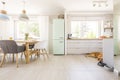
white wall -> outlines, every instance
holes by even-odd
[[[117,0],[113,2],[115,3],[114,6],[114,16],[113,14],[114,20],[114,52],[116,55],[120,54],[120,44],[119,46],[120,42],[120,36],[119,38],[120,34],[120,0]]]
[[[49,51],[52,55],[53,51],[53,41],[52,37],[53,35],[52,33],[53,29],[52,31],[53,27],[53,19],[59,18],[58,17],[57,15],[51,15],[53,16],[49,16]]]
[[[67,27],[66,25],[67,29],[67,33],[70,33],[71,32],[70,27],[70,21],[73,20],[98,20],[101,21],[102,19],[104,24],[106,20],[107,22],[107,20],[110,21],[111,20],[112,22],[113,18],[113,14],[110,12],[105,12],[107,13],[103,12],[97,12],[99,13],[93,12],[75,12],[77,13],[73,12],[68,12],[67,15]],[[102,31],[102,33],[103,33],[103,32]]]
[[[13,25],[14,25],[12,21],[11,22],[11,18],[10,21],[6,22],[0,22],[0,38],[3,39],[9,39],[9,37],[13,37],[14,33],[13,35]]]

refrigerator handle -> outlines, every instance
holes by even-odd
[[[58,41],[61,43],[63,43],[63,41]]]
[[[63,39],[65,37],[60,37],[58,38]]]

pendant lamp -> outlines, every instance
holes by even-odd
[[[4,9],[0,10],[0,21],[8,21],[9,19],[8,15],[7,17],[7,12],[4,8],[5,4],[4,0],[3,2],[2,0],[3,8]]]
[[[23,1],[23,6],[24,4],[23,8],[22,13],[21,15],[20,13],[19,20],[24,21],[28,21],[29,19],[29,18],[26,14],[25,5],[25,1]]]

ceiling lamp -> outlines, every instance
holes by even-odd
[[[21,15],[20,13],[19,20],[24,21],[28,21],[29,19],[29,18],[26,14],[25,5],[25,1],[23,1],[23,6],[24,4],[23,8],[22,13]]]
[[[0,21],[8,21],[9,19],[8,15],[7,17],[7,12],[4,8],[5,6],[5,2],[3,1],[1,1],[3,5],[3,9],[1,10],[0,11]]]
[[[92,4],[93,2],[93,7],[102,7],[103,6],[108,7],[107,0],[93,0]]]

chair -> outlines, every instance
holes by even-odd
[[[30,44],[29,46],[29,50],[30,48],[31,50],[34,48],[34,44]],[[21,60],[24,54],[23,52],[21,55]],[[24,45],[25,47],[25,44]],[[31,55],[31,57],[32,57],[32,56]]]
[[[18,53],[26,51],[25,50],[25,46],[18,46],[14,40],[0,40],[0,47],[2,51],[3,55],[4,54],[2,58],[2,60],[0,64],[1,68],[4,61],[6,55],[9,54],[13,54],[13,61],[14,59],[14,54],[16,54],[16,64],[18,68]]]
[[[48,58],[49,58],[48,53],[46,49],[46,44],[47,46],[46,41],[41,41],[37,43],[36,43],[34,47],[34,49],[37,54],[37,57],[39,55],[43,55],[45,59],[45,54],[47,57]]]

